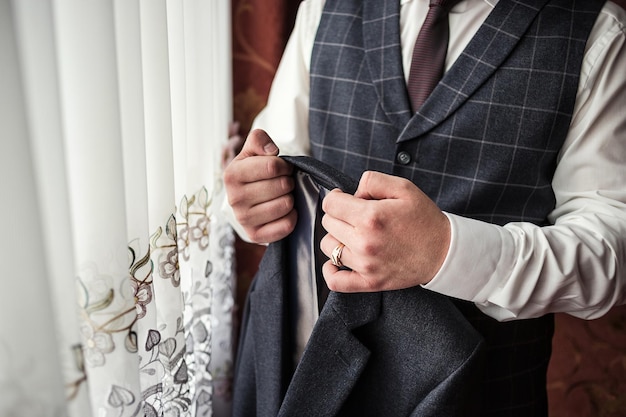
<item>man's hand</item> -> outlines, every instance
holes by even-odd
[[[226,168],[224,174],[224,180],[229,203],[232,207],[236,218],[252,241],[259,243],[270,243],[281,239],[288,235],[295,227],[297,215],[293,205],[292,191],[294,186],[291,176],[292,166],[278,156],[279,150],[269,136],[263,130],[255,130],[249,134],[241,151]]]
[[[328,232],[321,242],[321,249],[328,257],[340,242],[345,244],[340,261],[352,270],[341,270],[328,261],[323,266],[323,274],[330,290],[341,292],[366,292],[401,289],[427,283],[434,277],[445,260],[450,242],[450,226],[447,217],[421,190],[407,179],[369,171],[364,173],[354,196],[334,190],[325,197],[322,207],[325,213],[321,223]]]

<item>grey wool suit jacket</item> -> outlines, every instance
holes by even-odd
[[[326,298],[319,267],[324,260],[316,249],[319,245],[320,202],[327,190],[339,188],[352,194],[356,188],[356,181],[314,159],[307,157],[284,157],[295,166],[296,188],[294,195],[299,216],[297,228],[289,237],[268,246],[249,292],[244,311],[235,366],[233,417],[274,416],[388,416],[470,416],[477,375],[481,369],[483,339],[447,298],[418,287],[397,291],[351,294],[330,292]],[[315,284],[312,306],[321,306],[303,351],[298,353],[299,328],[307,316],[301,289],[306,286],[306,263],[310,266]]]

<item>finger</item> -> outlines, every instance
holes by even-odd
[[[245,212],[238,215],[237,220],[243,227],[252,226],[263,225],[281,218],[285,216],[289,213],[294,210],[293,196],[290,194],[286,194],[277,198],[257,204],[245,210]]]
[[[291,210],[288,214],[280,218],[251,229],[246,229],[249,238],[256,243],[270,243],[282,239],[293,231],[297,222],[297,214],[296,210]]]
[[[404,178],[373,171],[367,171],[363,173],[354,196],[364,199],[372,200],[393,199],[402,198],[408,190],[415,188],[412,182]]]
[[[241,151],[236,159],[244,159],[251,156],[277,156],[279,152],[279,149],[266,132],[260,129],[254,129],[248,136]]]
[[[266,179],[271,179],[284,176],[290,176],[294,167],[282,158],[273,156],[252,156],[245,159],[234,160],[226,169],[224,175],[224,180],[228,186],[241,183],[250,183]]]
[[[328,287],[332,291],[343,293],[373,292],[382,290],[373,283],[371,283],[357,272],[353,270],[340,269],[336,267],[329,261],[322,266],[322,273]]]
[[[239,188],[232,190],[228,197],[230,206],[239,206],[243,205],[249,207],[275,199],[291,193],[294,188],[294,181],[292,177],[288,176],[283,176],[275,178],[242,184]]]
[[[321,223],[323,228],[327,231],[327,235],[322,240],[323,243],[329,241],[332,243],[326,243],[320,248],[328,257],[332,251],[340,242],[346,245],[351,245],[355,239],[354,228],[353,226],[328,214],[324,214]]]
[[[341,244],[344,243],[340,241],[331,234],[327,234],[320,240],[320,248],[325,255],[330,259],[334,250]],[[350,260],[351,258],[351,252],[348,246],[344,245],[339,258],[340,261],[344,266],[349,267],[351,266]]]
[[[329,216],[335,219],[340,220],[349,225],[353,225],[351,221],[349,221],[359,217],[360,213],[364,210],[366,201],[344,192],[338,189],[335,189],[328,193],[322,202],[322,210]]]

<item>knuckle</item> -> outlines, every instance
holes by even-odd
[[[337,281],[331,277],[325,277],[326,284],[330,291],[339,291],[339,286],[337,285]]]
[[[369,261],[364,261],[360,266],[360,270],[362,274],[366,276],[371,276],[376,274],[377,268],[375,264]]]
[[[287,176],[283,176],[279,178],[279,191],[282,193],[290,193],[294,188],[294,183],[292,178]]]
[[[403,177],[395,177],[395,178],[398,182],[398,186],[402,188],[403,189],[410,189],[414,187],[414,183],[409,180]]]
[[[235,207],[239,205],[242,199],[241,198],[239,193],[238,193],[233,189],[227,189],[227,196],[228,202],[230,206]]]
[[[322,201],[322,209],[325,213],[326,212],[332,209],[333,203],[335,198],[340,192],[334,189],[329,192],[325,196]]]
[[[265,242],[264,241],[264,237],[262,233],[260,233],[258,229],[253,229],[249,231],[247,229],[246,231],[247,233],[249,238],[252,242],[261,243]]]
[[[363,246],[362,250],[365,255],[365,256],[370,257],[378,256],[380,252],[380,245],[375,242],[371,241],[368,241],[363,244]],[[368,262],[368,266],[372,263]]]
[[[249,215],[247,210],[239,210],[236,208],[234,208],[234,212],[235,216],[236,219],[239,224],[245,227],[251,227],[252,225],[251,216]],[[250,233],[247,230],[248,234]]]
[[[373,171],[364,171],[361,178],[361,182],[366,185],[370,182],[374,173]]]
[[[285,194],[269,201],[265,209],[268,217],[270,221],[274,220],[278,220],[289,213],[293,208],[293,204],[291,196],[289,194]]]
[[[293,197],[291,194],[286,194],[284,195],[278,199],[278,206],[279,204],[278,211],[279,213],[284,214],[288,213],[292,210],[294,206],[294,202]]]
[[[268,178],[275,178],[281,175],[281,163],[283,162],[280,158],[276,157],[269,157],[267,158],[266,159],[266,167],[265,167]]]
[[[223,175],[223,180],[225,184],[227,187],[231,187],[237,184],[238,182],[237,178],[236,173],[237,172],[234,166],[237,162],[231,162],[225,169]]]
[[[290,234],[293,230],[296,224],[288,220],[282,222],[281,226],[278,230],[278,234],[279,238],[281,238],[285,237]]]
[[[282,218],[274,222],[271,227],[271,231],[267,232],[266,236],[264,236],[265,242],[271,242],[279,240],[285,237],[291,233],[295,227],[296,222],[295,219],[295,211],[293,211]]]
[[[368,235],[372,232],[381,231],[384,227],[385,222],[383,217],[378,212],[373,210],[368,210],[370,211],[365,212],[363,216],[361,221]]]

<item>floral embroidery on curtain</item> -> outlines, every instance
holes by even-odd
[[[0,0],[0,62],[2,67],[0,109],[2,132],[1,184],[15,204],[2,204],[0,215],[9,222],[9,244],[1,247],[6,268],[0,299],[0,415],[9,417],[210,416],[229,416],[233,351],[234,235],[219,209],[225,194],[221,182],[220,150],[227,139],[232,103],[229,33],[230,4],[197,0],[31,0]]]

